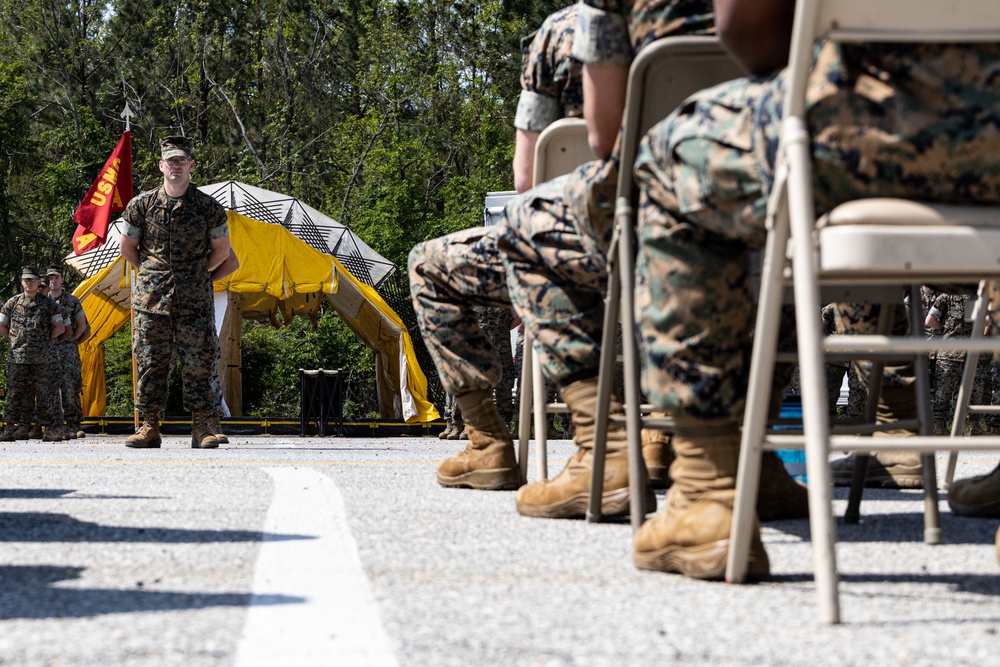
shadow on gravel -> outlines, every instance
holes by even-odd
[[[78,520],[67,514],[20,512],[0,512],[0,542],[114,542],[137,543],[154,542],[175,543],[252,542],[315,539],[314,536],[304,535],[265,533],[257,531],[229,530],[206,530],[163,528],[156,527],[148,528],[109,526]]]
[[[838,571],[838,578],[842,583],[917,584],[944,584],[950,586],[954,592],[974,593],[981,595],[1000,596],[1000,576],[989,574],[970,574],[966,573],[946,574],[933,574],[916,572],[903,574],[869,573],[854,573]],[[811,583],[815,580],[812,573],[773,575],[765,581],[769,583]],[[926,603],[924,596],[912,595],[908,592],[897,597],[919,599]],[[890,590],[886,595],[893,595]]]
[[[165,498],[165,496],[137,496],[131,495],[127,496],[96,494],[81,494],[73,489],[0,489],[0,499],[53,499],[57,498],[72,499],[158,499]],[[73,494],[71,498],[65,497]]]
[[[923,542],[924,530],[924,517],[922,511],[903,513],[875,513],[865,514],[863,505],[861,522],[857,524],[845,524],[841,516],[835,517],[837,524],[837,541],[845,543],[889,542],[898,543]],[[941,523],[944,544],[979,544],[993,546],[996,538],[997,520],[959,517],[942,510]],[[768,522],[763,525],[800,538],[804,541],[809,541],[810,533],[809,522],[805,520]]]
[[[102,614],[193,609],[227,606],[245,607],[250,604],[251,594],[226,593],[222,594],[161,592],[145,591],[140,588],[133,590],[57,588],[52,585],[58,582],[79,579],[85,567],[39,566],[0,566],[0,620],[21,619],[70,618],[88,617]],[[295,604],[305,602],[302,598],[278,595],[253,595],[253,605]]]

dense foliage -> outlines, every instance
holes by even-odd
[[[402,267],[413,243],[476,223],[487,191],[511,188],[512,120],[518,91],[519,39],[561,4],[552,0],[466,1],[252,0],[236,3],[213,0],[70,0],[0,0],[0,296],[7,298],[17,291],[17,267],[26,262],[44,265],[66,256],[73,230],[71,215],[125,128],[119,114],[127,102],[133,110],[134,177],[137,192],[157,185],[157,138],[171,133],[192,136],[198,141],[195,181],[206,183],[231,178],[295,196],[348,225],[373,248]],[[372,356],[327,312],[315,334],[305,321],[277,331],[247,322],[244,341],[244,388],[247,413],[261,414],[291,405],[288,370],[299,364],[347,369],[362,384]],[[117,339],[108,343],[109,414],[128,409],[127,344]]]

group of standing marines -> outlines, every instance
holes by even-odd
[[[192,139],[173,135],[160,141],[163,185],[131,199],[124,213],[119,253],[136,269],[132,306],[135,313],[132,346],[138,372],[135,405],[142,418],[142,426],[124,442],[131,448],[157,448],[161,446],[160,421],[166,408],[169,375],[179,357],[185,409],[192,412],[192,448],[214,448],[228,440],[221,430],[221,392],[217,372],[219,351],[212,284],[240,267],[230,245],[226,211],[217,201],[191,184],[190,177],[195,164]],[[40,291],[40,274],[31,266],[22,270],[23,293],[8,300],[0,314],[0,335],[9,336],[5,425],[0,441],[28,439],[33,414],[37,414],[43,441],[62,440],[64,431],[82,438],[80,358],[75,345],[86,338],[89,328],[79,300],[62,289],[62,276],[57,267],[48,271],[51,293],[47,296]]]

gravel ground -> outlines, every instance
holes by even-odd
[[[435,463],[458,450],[456,443],[427,438],[241,438],[215,451],[190,450],[185,437],[167,438],[162,450],[127,450],[119,439],[90,438],[70,443],[19,443],[0,445],[0,665],[235,665],[250,604],[287,605],[289,611],[309,601],[292,590],[253,599],[257,557],[267,540],[306,545],[313,535],[281,529],[262,534],[277,482],[265,470],[284,465],[328,475],[343,500],[342,511],[389,646],[399,665],[854,665],[992,665],[1000,648],[1000,573],[994,541],[998,520],[955,518],[942,497],[943,546],[922,544],[922,502],[920,492],[867,490],[861,525],[838,527],[843,625],[825,627],[818,622],[807,521],[767,523],[762,535],[772,563],[772,579],[758,585],[736,586],[639,571],[632,566],[628,521],[599,524],[522,518],[514,510],[513,493],[441,489],[434,481]],[[962,454],[958,478],[990,471],[997,463],[995,452]],[[572,451],[569,441],[550,442],[551,474],[555,474]],[[314,664],[366,664],[365,658],[332,652]],[[317,522],[334,515],[330,505],[320,502],[301,510]],[[318,570],[317,579],[347,576],[336,566]],[[847,493],[837,490],[835,512],[843,513]],[[292,639],[277,632],[271,640],[278,649]]]

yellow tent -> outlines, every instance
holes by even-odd
[[[401,320],[374,288],[360,281],[335,257],[316,250],[279,225],[263,223],[230,210],[227,214],[232,246],[240,262],[240,268],[226,279],[215,284],[214,291],[230,293],[226,322],[235,321],[236,326],[224,327],[228,335],[220,335],[223,351],[220,378],[226,389],[225,369],[235,368],[235,382],[226,390],[227,400],[233,407],[232,392],[236,392],[238,406],[238,359],[239,321],[244,318],[267,319],[279,326],[279,316],[286,324],[295,315],[314,316],[323,300],[328,301],[344,321],[377,355],[379,405],[383,417],[415,422],[432,421],[440,416],[426,397],[427,381],[415,357],[411,339]],[[74,293],[81,300],[93,333],[80,347],[83,364],[85,414],[103,415],[106,405],[103,342],[130,319],[129,283],[124,260],[119,257],[78,286]],[[235,342],[235,357],[227,356],[227,346],[227,342]]]

